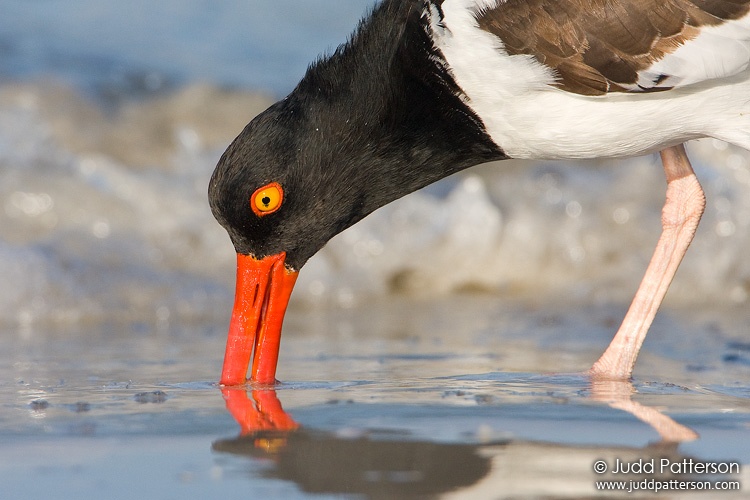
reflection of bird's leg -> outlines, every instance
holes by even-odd
[[[693,430],[674,421],[673,419],[653,408],[642,405],[630,399],[635,390],[629,381],[592,379],[591,385],[591,398],[596,401],[604,402],[613,408],[625,411],[651,426],[659,435],[664,442],[676,443],[695,440],[700,436]]]
[[[667,182],[666,201],[663,208],[662,217],[663,230],[650,263],[623,322],[609,346],[598,361],[594,364],[589,373],[594,377],[609,379],[629,379],[639,351],[651,324],[681,261],[692,240],[705,207],[705,196],[691,166],[683,145],[679,145],[663,150],[661,156]]]

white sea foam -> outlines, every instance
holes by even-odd
[[[234,256],[229,239],[210,214],[205,196],[208,179],[221,151],[252,115],[269,102],[252,95],[222,92],[208,87],[189,87],[176,94],[126,106],[111,117],[66,88],[25,84],[0,87],[0,308],[0,321],[25,325],[49,321],[156,321],[178,319],[224,318],[229,315],[234,285]],[[597,164],[502,162],[469,170],[383,208],[332,240],[301,272],[293,303],[347,306],[377,295],[395,293],[435,295],[476,288],[493,293],[543,295],[549,299],[627,302],[638,283],[657,238],[665,183],[656,157]],[[682,302],[745,302],[750,292],[750,259],[745,258],[750,240],[750,154],[714,141],[702,141],[689,147],[708,196],[708,208],[694,244],[676,278],[668,300]]]

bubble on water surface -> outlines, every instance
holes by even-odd
[[[139,403],[163,403],[168,400],[168,395],[164,391],[156,390],[157,391],[145,392],[137,393],[134,397],[135,401]]]
[[[29,407],[34,411],[41,411],[45,410],[49,408],[49,403],[47,400],[41,399],[36,399],[38,400],[34,400],[29,403]]]

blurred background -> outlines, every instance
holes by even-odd
[[[212,218],[206,198],[207,181],[225,147],[253,116],[290,91],[313,60],[344,41],[373,0],[337,0],[172,0],[123,2],[108,0],[0,0],[0,324],[13,328],[143,321],[227,321],[234,290],[234,253],[226,233]],[[573,303],[627,304],[639,282],[658,237],[665,185],[658,156],[624,160],[581,162],[505,162],[473,168],[387,206],[333,240],[302,271],[291,307],[348,308],[379,296],[430,297],[458,293],[480,293]],[[689,151],[709,199],[704,221],[673,286],[666,305],[681,307],[746,304],[750,290],[750,155],[709,138],[690,144]]]

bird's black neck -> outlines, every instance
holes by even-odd
[[[358,208],[359,214],[348,225],[389,202],[469,166],[507,157],[490,138],[478,116],[465,104],[462,92],[451,75],[443,56],[432,41],[430,16],[441,16],[439,3],[426,0],[386,0],[377,6],[369,17],[363,21],[349,42],[341,47],[332,55],[314,64],[284,104],[307,116],[308,137],[315,142],[308,149],[325,155],[321,148],[328,149],[331,157],[343,159],[348,165],[334,165],[340,171],[345,171],[349,181],[355,185],[366,182],[367,188]]]

